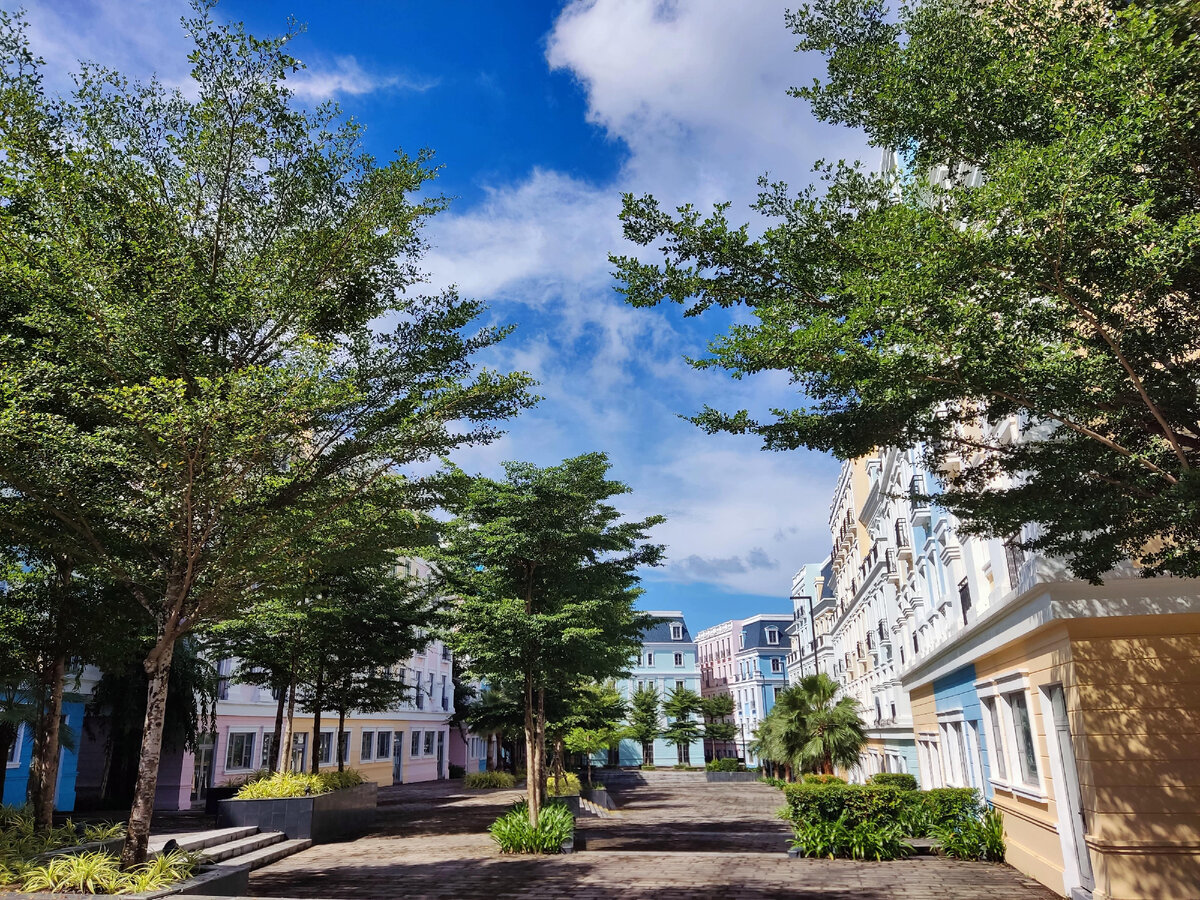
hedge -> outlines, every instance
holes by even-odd
[[[784,789],[788,817],[794,825],[837,821],[844,815],[847,829],[867,822],[875,827],[897,825],[913,837],[925,836],[931,829],[949,826],[977,818],[980,813],[979,791],[968,788],[945,788],[928,791],[905,790],[889,785],[874,784],[864,785],[830,783],[820,784],[807,783],[787,785]]]
[[[732,757],[728,757],[709,761],[706,765],[706,771],[723,772],[731,772],[744,771],[744,768],[740,767],[737,759]]]
[[[892,786],[904,790],[916,790],[918,786],[916,776],[910,773],[892,773],[887,772],[874,774],[867,781],[871,784]]]

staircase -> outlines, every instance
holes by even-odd
[[[263,832],[254,826],[216,829],[200,832],[162,835],[150,838],[149,853],[152,857],[160,854],[169,841],[174,840],[179,850],[202,853],[204,863],[217,866],[248,866],[253,871],[308,848],[313,843],[308,839],[290,839],[282,832]]]

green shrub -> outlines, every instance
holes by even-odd
[[[811,773],[803,776],[802,782],[810,784],[847,784],[846,780],[838,776],[822,774]]]
[[[363,783],[362,775],[352,768],[341,772],[336,771],[322,772],[316,775],[310,773],[281,771],[244,783],[235,795],[236,799],[277,799],[315,795],[357,786]]]
[[[840,783],[811,783],[806,779],[804,783],[787,785],[784,789],[789,818],[796,825],[818,821],[833,822],[845,815],[847,828],[854,828],[861,823],[868,822],[878,825],[896,824],[905,805],[907,793],[892,787],[869,785],[852,785]]]
[[[964,822],[978,819],[981,812],[981,799],[977,789],[969,788],[939,788],[925,791],[911,792],[912,802],[924,807],[920,813],[927,825],[925,834],[930,834],[935,828],[953,827]]]
[[[872,784],[892,786],[904,790],[917,790],[917,780],[915,776],[909,773],[895,773],[885,772],[883,773],[878,773],[870,777],[868,783]]]
[[[466,774],[466,767],[451,763],[448,767],[448,777],[451,779],[458,779],[463,778]]]
[[[785,780],[768,776],[761,776],[758,780],[773,787],[780,789],[784,789],[789,784]]]
[[[1004,829],[1002,815],[998,810],[989,809],[980,815],[961,820],[953,824],[935,826],[931,833],[941,844],[940,852],[946,856],[961,859],[1003,862],[1005,855]]]
[[[494,788],[511,789],[515,787],[516,780],[512,774],[498,771],[470,772],[464,778],[464,787],[471,789],[490,789]]]
[[[797,824],[794,828],[795,839],[790,843],[806,857],[843,858],[882,861],[908,856],[914,849],[906,842],[899,826],[894,823],[861,822],[852,826],[847,826],[847,813],[843,812],[835,821],[816,821]]]
[[[736,758],[726,757],[727,758],[715,759],[706,764],[706,771],[723,772],[734,772],[739,771],[739,765]]]
[[[119,856],[108,853],[93,852],[74,855],[57,856],[42,865],[25,867],[20,874],[21,889],[26,892],[105,894],[132,893],[160,890],[189,877],[198,864],[199,855],[180,852],[162,855],[151,861],[126,872],[119,870]]]
[[[560,776],[550,775],[547,779],[547,795],[553,797],[578,796],[582,789],[579,777],[572,773],[565,773]]]
[[[639,768],[642,770],[653,771],[651,770],[656,770],[657,767],[653,764],[642,764]]]
[[[493,839],[499,846],[502,853],[561,853],[562,844],[574,835],[574,817],[565,805],[558,803],[549,803],[543,807],[540,813],[537,831],[530,827],[527,801],[521,800],[490,826],[489,831]]]

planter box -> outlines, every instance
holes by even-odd
[[[131,900],[157,900],[161,898],[176,896],[227,897],[245,896],[248,892],[250,866],[213,866],[199,870],[190,878],[160,890],[123,895]],[[59,893],[30,893],[18,895],[33,900],[62,900],[66,895]]]
[[[761,776],[756,772],[705,772],[705,781],[710,782],[757,782]]]
[[[211,816],[217,816],[219,807],[219,801],[228,799],[232,799],[241,786],[230,786],[222,785],[208,788],[205,799],[205,814]]]
[[[377,783],[367,783],[355,787],[307,797],[255,800],[221,800],[218,804],[218,827],[256,826],[263,831],[281,831],[290,839],[310,839],[315,843],[334,842],[363,834],[374,827],[377,802]]]
[[[617,807],[611,796],[607,790],[594,790],[590,791],[585,791],[583,796],[589,801],[599,807],[610,810],[615,810]]]

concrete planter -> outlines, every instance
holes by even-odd
[[[583,793],[584,798],[596,805],[605,809],[612,810],[617,808],[610,794],[607,790],[590,790]]]
[[[374,827],[377,803],[377,783],[367,783],[355,787],[307,797],[257,800],[221,800],[218,805],[218,827],[256,826],[262,831],[282,831],[290,839],[311,839],[314,844],[338,841],[363,834]]]
[[[190,878],[161,890],[123,895],[132,900],[157,900],[161,898],[176,896],[231,897],[245,896],[248,892],[250,866],[215,866],[200,869]],[[64,894],[30,893],[18,896],[46,900],[63,900]]]
[[[720,783],[729,782],[756,782],[761,776],[756,772],[705,772],[705,780],[708,782]]]

